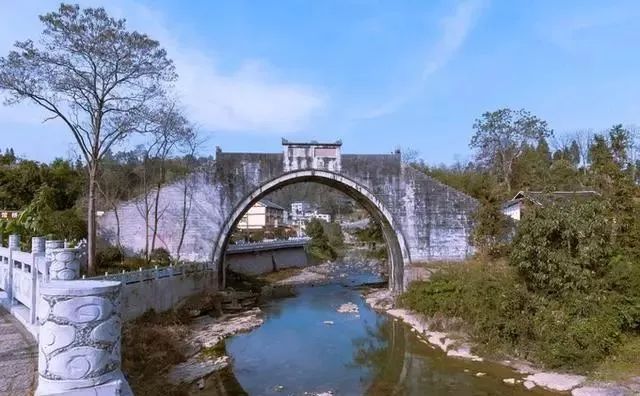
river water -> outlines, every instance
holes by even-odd
[[[236,335],[226,341],[226,351],[232,358],[231,379],[225,379],[225,395],[311,395],[326,392],[336,395],[539,395],[549,394],[540,390],[528,391],[521,385],[503,384],[503,378],[520,378],[512,371],[499,365],[448,358],[439,350],[434,349],[402,323],[375,311],[366,305],[356,284],[373,279],[357,274],[339,278],[336,283],[314,286],[299,286],[295,297],[273,300],[263,306],[265,323],[249,333]],[[358,305],[358,313],[338,313],[337,308],[348,301]],[[478,371],[486,374],[477,377]]]

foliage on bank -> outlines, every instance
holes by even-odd
[[[638,257],[629,253],[631,246],[621,243],[620,221],[615,221],[606,201],[600,199],[561,205],[531,208],[519,225],[507,259],[477,258],[470,262],[439,270],[429,281],[414,283],[402,299],[403,305],[429,316],[441,316],[461,318],[466,324],[468,332],[486,349],[497,350],[542,363],[552,368],[593,370],[626,348],[628,343],[636,343],[640,334],[640,268]]]
[[[335,260],[342,252],[344,241],[341,226],[337,223],[330,223],[317,219],[312,219],[306,224],[305,232],[311,239],[307,249],[310,255],[316,259],[322,261]]]
[[[523,127],[502,112],[485,114],[473,142],[486,142],[479,148],[478,161],[465,167],[451,168],[424,168],[427,173],[466,191],[481,201],[474,220],[476,225],[471,241],[480,254],[469,262],[438,269],[428,282],[415,282],[402,298],[402,305],[429,316],[461,319],[480,348],[531,360],[549,367],[589,371],[606,378],[640,375],[640,361],[632,357],[640,344],[640,206],[638,146],[634,144],[632,133],[618,124],[605,133],[588,136],[577,134],[573,140],[551,152],[545,140],[547,133],[520,139],[507,132]],[[514,195],[516,191],[528,189],[543,191],[593,189],[599,193],[589,199],[577,196],[540,202],[525,202],[520,222],[510,222],[501,213],[501,203]]]

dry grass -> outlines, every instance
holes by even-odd
[[[164,314],[148,313],[134,321],[127,323],[123,326],[122,353],[123,370],[127,376],[128,381],[136,395],[153,395],[176,396],[188,395],[186,387],[172,385],[167,382],[166,375],[167,370],[174,365],[186,360],[184,340],[189,332],[184,321],[176,312],[169,312]]]
[[[277,270],[279,271],[269,273],[261,276],[258,278],[268,283],[274,283],[286,279],[299,274],[304,270],[301,268],[286,268],[288,269]]]

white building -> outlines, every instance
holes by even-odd
[[[320,213],[319,214],[317,210],[312,211],[314,212],[308,212],[304,214],[304,218],[308,220],[316,218],[317,219],[322,220],[326,222],[331,222],[331,216],[328,214]]]
[[[296,220],[304,217],[305,213],[310,211],[311,210],[311,206],[312,205],[307,202],[303,202],[299,201],[301,202],[293,202],[291,205],[291,209],[290,218],[294,220]]]

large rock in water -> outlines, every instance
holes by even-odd
[[[168,379],[169,383],[176,385],[183,383],[189,384],[214,372],[222,369],[228,367],[229,363],[229,356],[223,356],[215,358],[208,358],[204,359],[199,356],[195,356],[184,362],[173,367],[168,374]]]

